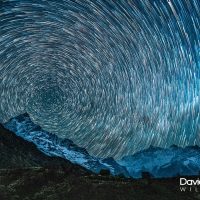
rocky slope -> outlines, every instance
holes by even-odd
[[[56,156],[61,157],[72,162],[72,163],[80,165],[96,173],[99,173],[101,169],[108,169],[113,175],[124,174],[127,178],[129,175],[127,171],[126,168],[120,165],[113,159],[100,159],[90,156],[88,152],[83,148],[76,146],[71,140],[58,138],[56,135],[43,130],[40,126],[33,123],[27,113],[20,115],[9,120],[4,126],[11,131],[12,131],[17,135],[26,140],[35,144],[39,150],[43,152],[49,156]]]
[[[43,167],[47,167],[57,169],[61,168],[73,174],[74,173],[78,175],[92,174],[90,172],[84,168],[78,165],[76,165],[62,158],[51,156],[53,157],[50,157],[46,155],[37,149],[36,145],[30,142],[23,140],[21,137],[17,136],[13,133],[6,129],[1,125],[0,126],[0,169],[19,169]]]

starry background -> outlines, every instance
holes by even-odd
[[[60,137],[72,139],[78,145],[86,148],[90,154],[100,157],[112,156],[117,158],[134,153],[151,145],[165,147],[175,144],[182,146],[193,145],[200,145],[200,28],[200,0],[73,0],[0,0],[0,122],[5,122],[10,118],[24,112],[28,112],[34,122],[40,125],[43,129],[56,134]]]

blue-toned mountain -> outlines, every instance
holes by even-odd
[[[40,126],[33,123],[31,119],[27,113],[18,116],[10,119],[7,123],[4,124],[4,127],[12,131],[18,136],[22,137],[23,139],[34,143],[40,151],[44,152],[47,156],[57,156],[65,159],[70,161],[75,164],[82,166],[92,171],[92,172],[99,173],[101,169],[106,169],[110,171],[112,175],[124,174],[127,178],[129,175],[127,171],[126,168],[118,164],[113,158],[110,163],[110,159],[99,159],[89,155],[89,154],[85,149],[78,146],[68,139],[62,139],[58,137],[54,134],[48,132],[42,129]]]
[[[190,146],[183,148],[179,147],[175,145],[170,146],[172,147],[166,149],[157,147],[150,146],[149,148],[143,151],[137,152],[136,154],[129,156],[124,156],[121,160],[117,161],[120,165],[124,166],[132,177],[141,177],[141,172],[144,171],[149,172],[155,177],[174,177],[180,175],[198,175],[200,170],[200,146]]]

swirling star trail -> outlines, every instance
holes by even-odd
[[[200,144],[200,98],[199,94],[200,88],[200,0],[97,0],[40,0],[2,0],[0,4],[0,118],[2,122],[23,112],[28,112],[33,120],[47,130],[56,134],[60,137],[65,137],[71,139],[77,144],[85,148],[93,155],[101,157],[111,156],[118,158],[124,155],[132,154],[151,145],[166,147],[175,144],[182,146]]]

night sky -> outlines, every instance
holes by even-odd
[[[117,158],[134,153],[151,145],[165,147],[175,144],[182,146],[200,144],[200,0],[75,0],[0,0],[0,121],[4,122],[21,113],[28,112],[35,123],[39,124],[42,128],[59,136],[71,139],[78,145],[86,148],[91,155],[102,157],[112,156]]]

